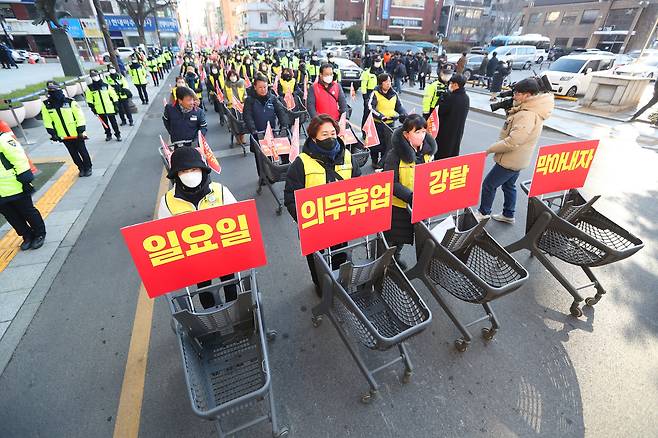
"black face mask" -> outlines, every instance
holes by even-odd
[[[336,141],[336,138],[332,137],[328,137],[328,138],[321,140],[315,140],[315,142],[320,148],[328,151],[333,149]]]
[[[64,94],[62,90],[50,90],[52,91],[48,91],[48,95],[51,100],[55,102],[62,102],[64,99]]]
[[[283,77],[282,78],[287,81],[291,79],[291,75],[289,74],[285,74],[281,76]]]

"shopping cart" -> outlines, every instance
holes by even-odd
[[[285,128],[273,130],[274,140],[274,150],[268,147],[262,148],[261,142],[264,140],[265,132],[258,132],[254,135],[250,135],[251,149],[255,156],[256,164],[259,175],[257,194],[261,195],[263,186],[267,186],[274,198],[277,204],[276,214],[281,216],[283,207],[283,200],[281,200],[274,190],[274,184],[285,181],[288,169],[290,164],[288,159],[290,150],[290,134],[289,130]]]
[[[369,151],[365,146],[362,140],[358,138],[351,124],[348,122],[346,126],[346,130],[345,134],[342,139],[345,144],[346,148],[351,152],[352,158],[352,163],[356,164],[360,167],[364,166],[368,160],[369,155]]]
[[[393,259],[395,248],[388,248],[382,234],[366,237],[335,251],[328,250],[314,253],[314,260],[321,286],[322,296],[321,304],[312,309],[314,326],[318,327],[324,314],[330,320],[369,384],[370,390],[360,398],[363,403],[370,403],[377,393],[379,386],[373,375],[401,361],[406,369],[401,382],[409,383],[413,368],[404,341],[421,332],[431,323],[431,312]],[[397,346],[399,354],[396,358],[374,369],[368,368],[352,340],[372,350],[384,351]],[[343,252],[348,253],[348,261],[342,264],[337,272],[330,268],[330,257]]]
[[[590,268],[604,266],[627,258],[639,251],[644,245],[641,240],[597,211],[591,206],[599,199],[597,195],[587,202],[578,190],[573,189],[566,193],[542,197],[529,197],[526,224],[526,235],[518,241],[506,247],[507,252],[513,253],[523,249],[529,250],[575,299],[569,309],[572,316],[579,317],[583,314],[580,305],[583,299],[579,291],[593,286],[596,291],[595,295],[584,300],[586,306],[594,306],[606,292]],[[590,282],[580,286],[573,286],[569,281],[548,258],[546,253],[565,262],[582,268]],[[521,183],[522,190],[528,195],[530,182]]]
[[[478,223],[469,208],[462,214],[457,215],[456,227],[449,229],[439,241],[430,228],[435,221],[429,220],[415,224],[417,264],[406,273],[409,278],[418,278],[423,282],[463,336],[455,341],[456,350],[464,352],[473,338],[467,328],[487,320],[492,326],[482,328],[482,334],[485,340],[492,340],[500,326],[491,306],[490,302],[506,295],[520,288],[528,278],[528,272],[494,240],[484,228],[486,220]],[[457,299],[482,306],[485,312],[485,316],[463,325],[444,300],[440,289],[444,290]]]
[[[273,338],[275,332],[265,333],[259,294],[256,283],[255,270],[251,270],[249,274],[243,277],[239,274],[234,279],[192,291],[187,287],[185,291],[168,294],[169,305],[172,315],[172,326],[179,342],[187,387],[193,411],[198,416],[214,421],[220,438],[231,435],[265,421],[270,421],[273,437],[287,436],[288,429],[278,425],[274,401],[266,342],[266,338]],[[236,300],[206,310],[197,310],[200,306],[197,296],[201,291],[213,293],[216,302],[222,302],[219,289],[230,284],[237,284],[238,296]],[[221,427],[228,417],[243,416],[256,416],[226,431]]]
[[[249,135],[249,132],[244,121],[242,117],[242,113],[237,112],[235,109],[231,108],[232,109],[226,109],[226,115],[228,124],[228,128],[230,133],[231,141],[230,147],[233,148],[235,144],[235,140],[245,135]],[[243,150],[243,155],[247,156],[246,155],[247,149],[247,143],[237,143]]]

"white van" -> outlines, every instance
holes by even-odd
[[[497,58],[502,61],[511,62],[512,68],[526,69],[530,69],[535,61],[537,48],[529,45],[511,45],[509,46],[501,46],[496,48],[493,52],[497,53]]]
[[[572,97],[585,94],[591,81],[591,75],[593,72],[610,70],[614,64],[615,58],[610,56],[600,55],[588,54],[586,55],[572,55],[564,56],[552,63],[548,70],[544,71],[542,74],[547,76],[551,83],[552,89],[556,94]]]

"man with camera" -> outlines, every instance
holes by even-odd
[[[481,220],[489,217],[497,188],[502,186],[504,197],[504,205],[502,214],[491,215],[492,219],[510,224],[515,222],[514,215],[516,200],[516,182],[521,171],[530,165],[535,146],[542,131],[544,121],[550,117],[554,107],[554,99],[552,94],[540,78],[527,78],[513,85],[513,98],[497,104],[507,110],[507,118],[500,134],[499,140],[487,149],[487,153],[493,153],[495,164],[483,181],[480,207],[474,212],[477,219]]]

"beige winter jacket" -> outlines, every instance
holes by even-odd
[[[529,97],[526,101],[519,105],[515,105],[510,111],[499,137],[499,141],[487,149],[487,153],[494,153],[494,161],[504,168],[516,171],[529,167],[536,143],[542,131],[543,123],[552,113],[554,106],[554,98],[550,92]]]

